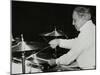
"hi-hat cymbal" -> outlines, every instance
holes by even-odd
[[[21,51],[27,51],[39,49],[35,46],[30,45],[25,42],[20,42],[16,45],[12,46],[12,51],[15,51],[13,52],[18,51],[16,52]]]

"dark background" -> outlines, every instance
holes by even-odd
[[[72,13],[74,8],[78,6],[84,6],[82,5],[75,5],[63,4],[47,3],[31,2],[26,2],[16,1],[12,1],[12,8],[11,12],[12,18],[11,17],[12,21],[12,34],[14,38],[16,37],[20,37],[21,33],[22,34],[24,35],[24,39],[27,41],[40,41],[39,38],[40,38],[40,34],[45,33],[47,33],[53,31],[55,26],[56,26],[58,30],[59,29],[63,31],[69,38],[73,38],[77,36],[78,34],[78,33],[75,28],[72,24]],[[96,24],[96,6],[86,6],[85,4],[86,7],[90,7],[91,11],[92,17],[93,22]]]

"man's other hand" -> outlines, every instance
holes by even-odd
[[[55,47],[59,45],[59,39],[53,39],[55,40],[51,40],[49,43],[52,49],[53,48],[54,49],[55,48],[57,48]]]

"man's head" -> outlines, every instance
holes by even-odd
[[[89,20],[91,19],[90,9],[85,7],[76,7],[73,12],[73,18],[72,16],[73,20],[73,24],[76,28],[78,30]]]

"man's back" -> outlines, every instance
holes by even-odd
[[[93,69],[91,68],[95,67],[95,25],[91,22],[93,21],[89,21],[85,24],[87,25],[83,25],[85,26],[81,29],[80,30],[82,31],[79,36],[79,38],[81,37],[85,39],[81,39],[79,40],[84,41],[80,43],[82,43],[86,44],[85,45],[84,49],[83,47],[84,51],[83,49],[82,51],[79,56],[78,55],[77,61],[80,67],[84,69]],[[80,45],[79,46],[80,48]]]

